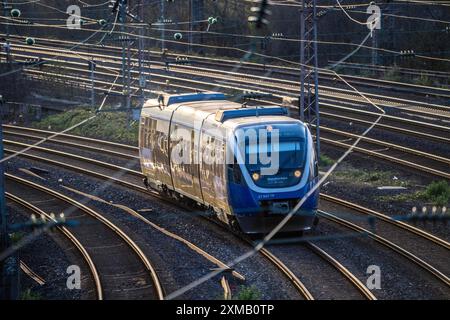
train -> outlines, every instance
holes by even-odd
[[[248,234],[267,234],[284,219],[308,192],[309,196],[279,232],[302,232],[311,229],[317,222],[317,213],[319,190],[309,192],[318,183],[318,161],[310,131],[304,123],[289,116],[289,110],[283,106],[254,106],[230,100],[225,94],[218,92],[201,92],[177,94],[163,92],[157,98],[147,100],[142,107],[139,126],[139,152],[144,183],[147,188],[180,201],[187,201],[208,211],[233,228]]]

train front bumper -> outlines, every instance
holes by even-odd
[[[277,214],[258,213],[253,215],[246,215],[236,216],[240,227],[243,232],[249,234],[266,234],[271,232],[276,226],[280,224],[287,215]],[[316,210],[301,210],[292,216],[279,232],[282,233],[288,232],[307,231],[312,228],[316,217]]]

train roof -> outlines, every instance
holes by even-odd
[[[295,119],[288,117],[288,113],[286,108],[279,106],[248,106],[235,102],[227,100],[225,94],[214,92],[203,92],[205,93],[171,94],[163,94],[157,99],[150,100],[144,105],[143,114],[154,113],[148,109],[155,109],[151,107],[157,107],[162,113],[176,111],[184,114],[186,122],[190,122],[192,120],[202,118],[213,122],[226,124],[227,127],[235,127],[238,125],[257,122],[276,121],[295,121]]]

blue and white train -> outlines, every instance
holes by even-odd
[[[176,198],[188,199],[214,212],[221,220],[246,233],[268,233],[297,205],[299,201],[318,181],[318,168],[317,159],[310,131],[304,123],[289,116],[285,107],[264,106],[252,107],[230,101],[222,93],[208,92],[205,93],[173,94],[162,94],[156,99],[147,100],[142,110],[140,124],[139,145],[142,171],[145,176],[144,182],[147,187]],[[302,231],[310,229],[315,222],[319,191],[317,189],[303,204],[281,231]]]

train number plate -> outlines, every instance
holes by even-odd
[[[276,202],[272,203],[272,213],[277,214],[285,214],[289,213],[290,210],[288,202]]]

